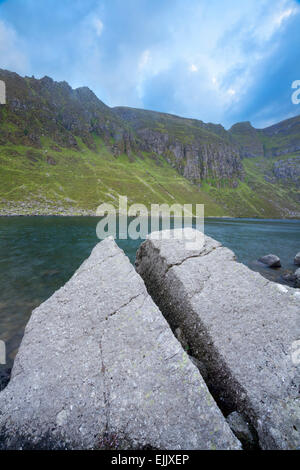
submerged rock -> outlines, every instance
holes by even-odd
[[[227,416],[227,421],[230,427],[239,440],[241,441],[245,450],[250,450],[254,449],[257,445],[257,439],[254,431],[251,425],[245,420],[241,414],[235,411],[235,412],[230,413],[228,417]]]
[[[258,261],[259,261],[264,264],[268,265],[268,266],[273,268],[277,267],[281,267],[281,262],[279,257],[273,254],[269,254],[259,258]]]
[[[144,449],[239,449],[240,445],[209,392],[199,372],[174,336],[163,316],[148,294],[143,282],[127,258],[112,239],[106,239],[95,247],[91,255],[82,265],[70,280],[49,299],[33,311],[13,367],[11,379],[7,387],[0,394],[0,448],[9,449],[28,448],[61,449]]]
[[[9,368],[4,366],[0,366],[0,391],[4,389],[7,385],[8,384],[10,379],[11,369]]]
[[[289,272],[285,273],[282,275],[282,279],[293,287],[298,288],[296,287],[300,287],[300,268],[299,268],[293,273],[294,272]]]
[[[296,295],[293,289],[275,284],[235,260],[234,253],[209,237],[205,237],[204,247],[192,251],[185,248],[190,229],[185,229],[187,240],[173,239],[157,239],[151,234],[138,250],[136,261],[137,270],[144,280],[149,292],[171,326],[181,329],[191,348],[193,356],[205,364],[208,372],[207,384],[218,403],[226,413],[237,411],[242,414],[257,432],[260,447],[264,449],[296,449],[300,447],[300,408],[299,393],[300,381],[299,362],[295,351],[299,342],[300,324],[300,297]]]

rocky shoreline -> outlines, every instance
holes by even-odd
[[[88,217],[92,216],[97,217],[96,213],[96,209],[92,210],[79,208],[62,208],[62,207],[55,209],[47,207],[39,208],[26,208],[25,210],[22,204],[20,207],[13,206],[4,208],[0,206],[0,217],[21,216],[19,217],[39,216],[43,217],[48,216],[57,216],[68,217],[77,216]],[[209,216],[205,216],[205,218],[210,219],[230,219],[245,220],[249,219],[258,220],[271,220],[268,218],[258,216],[246,217],[240,217],[228,215],[221,216],[217,215],[211,215]],[[290,214],[290,217],[279,217],[274,220],[300,220],[300,213]],[[116,214],[118,214],[118,211],[116,207]]]
[[[21,204],[7,203],[4,208],[1,204],[0,207],[0,217],[3,216],[96,216],[96,210],[91,210],[73,207],[68,207],[58,206],[53,204],[49,205],[36,204],[36,205],[24,202],[19,203]]]
[[[185,239],[160,240],[150,235],[137,251],[136,270],[110,237],[94,247],[90,257],[83,263],[70,280],[32,313],[14,364],[10,381],[0,394],[0,448],[5,449],[221,449],[296,449],[300,447],[300,414],[298,390],[300,383],[299,364],[297,348],[300,329],[300,292],[271,282],[236,261],[234,253],[210,237],[205,237],[203,248],[186,250]],[[185,236],[196,232],[192,229],[185,229]]]

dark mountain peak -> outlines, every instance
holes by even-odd
[[[235,124],[229,129],[229,132],[235,133],[238,132],[246,132],[253,131],[255,132],[256,130],[252,125],[250,121],[243,121]]]
[[[275,135],[279,133],[283,133],[284,134],[288,132],[289,133],[291,132],[300,133],[300,115],[293,117],[282,121],[271,126],[269,126],[263,129],[263,133],[266,135],[271,136]]]
[[[99,108],[109,110],[109,107],[99,99],[91,89],[85,86],[83,87],[75,88],[74,93],[76,97],[80,102],[88,104],[92,104],[99,107]]]
[[[240,147],[240,153],[243,158],[260,157],[264,156],[264,147],[260,137],[260,131],[253,127],[250,121],[243,121],[235,124],[230,128],[228,132],[239,145]]]
[[[46,75],[40,79],[41,84],[42,83],[49,84],[53,84],[54,82],[54,80],[50,77]]]

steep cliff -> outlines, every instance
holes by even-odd
[[[252,126],[250,122],[242,122],[236,124],[232,126],[229,132],[233,138],[238,143],[240,154],[242,158],[260,157],[264,156],[264,147],[261,138],[261,133],[256,129]]]
[[[119,148],[119,154],[129,149],[131,138],[130,130],[126,124],[111,112],[110,108],[97,98],[93,92],[86,87],[79,88],[74,90],[65,82],[55,82],[50,77],[45,77],[39,80],[27,77],[23,78],[15,73],[0,70],[0,79],[6,83],[7,105],[2,108],[2,114],[0,120],[1,129],[0,144],[4,145],[8,142],[29,146],[42,147],[42,137],[51,138],[56,144],[69,148],[78,148],[76,137],[80,137],[89,148],[95,149],[93,137],[94,133],[104,139],[108,145],[113,141],[113,149]]]
[[[237,186],[238,180],[243,178],[243,170],[239,153],[238,147],[221,125],[206,124],[201,121],[183,118],[167,114],[130,108],[117,107],[113,109],[114,114],[130,124],[135,131],[141,149],[147,151],[156,153],[163,156],[169,164],[185,177],[194,183],[201,185],[201,181],[209,179],[214,180],[217,184],[225,180],[229,186]]]

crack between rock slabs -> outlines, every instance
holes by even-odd
[[[201,258],[205,257],[215,251],[221,248],[223,248],[223,246],[222,246],[211,249],[210,251],[202,253],[189,256],[185,258],[181,261],[177,263],[171,264],[165,271],[164,275],[166,275],[169,271],[169,270],[175,266],[180,266],[186,261],[193,258]]]
[[[111,317],[119,313],[120,311],[121,310],[127,306],[138,297],[143,296],[144,298],[142,303],[140,307],[139,307],[140,309],[143,305],[147,297],[144,293],[140,293],[133,296],[125,303],[119,307],[114,311],[108,315],[107,316],[103,321],[106,321]]]

